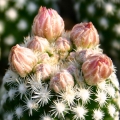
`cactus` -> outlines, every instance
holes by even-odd
[[[99,44],[99,36],[97,31],[92,22],[84,23],[79,23],[73,27],[71,31],[64,31],[64,21],[58,14],[55,10],[44,7],[40,7],[40,9],[34,20],[32,28],[32,33],[30,36],[26,37],[23,44],[14,46],[12,48],[9,55],[9,67],[5,74],[3,78],[3,83],[1,89],[1,94],[0,105],[1,103],[0,111],[3,120],[14,120],[18,119],[23,120],[31,119],[38,120],[104,120],[119,120],[120,101],[119,84],[116,74],[116,69],[111,60],[108,56],[104,54]]]

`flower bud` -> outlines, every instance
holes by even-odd
[[[48,63],[49,60],[50,62],[50,57],[48,53],[40,53],[42,54],[38,55],[38,61],[41,63]]]
[[[74,85],[74,80],[72,76],[67,70],[64,70],[60,72],[56,74],[55,73],[55,77],[54,75],[50,80],[50,88],[52,89],[56,92],[60,92],[61,90],[65,90],[68,86],[73,87]]]
[[[46,38],[38,37],[39,36],[34,36],[34,38],[30,41],[28,42],[27,47],[35,51],[43,52],[49,47],[49,43]]]
[[[55,49],[59,52],[65,52],[70,50],[71,49],[71,45],[70,41],[65,38],[61,37],[59,37],[55,42]]]
[[[96,55],[90,55],[87,59],[83,64],[82,66],[82,70],[86,83],[90,85],[96,85],[101,82],[107,79],[111,74],[113,70],[113,66],[112,61],[110,58],[103,54],[98,54]]]
[[[67,60],[72,61],[74,61],[75,60],[76,52],[70,52],[68,58],[67,56]]]
[[[35,75],[36,73],[37,78],[41,78],[43,81],[50,77],[51,73],[51,66],[49,64],[41,63],[42,64],[38,64],[34,69]]]
[[[67,68],[67,71],[71,73],[70,74],[74,75],[75,71],[76,73],[77,68],[74,64],[70,64]]]
[[[31,72],[33,68],[36,64],[37,63],[37,59],[32,50],[28,49],[29,48],[22,47],[18,45],[17,45],[13,47],[12,48],[10,52],[9,59],[9,63],[12,70],[18,73],[21,77],[25,77],[27,74]]]
[[[77,51],[75,55],[76,60],[81,63],[85,62],[89,56],[94,54],[96,53],[92,50],[88,49],[85,50]]]
[[[32,29],[33,33],[38,36],[42,37],[47,38],[49,42],[55,41],[55,39],[61,35],[63,30],[64,30],[64,22],[63,20],[55,10],[51,9],[46,9],[46,7],[40,7],[39,11],[35,18],[34,19]]]
[[[89,48],[94,47],[99,44],[99,37],[96,29],[91,22],[87,23],[83,23],[77,24],[72,28],[70,36],[73,42],[77,48]]]

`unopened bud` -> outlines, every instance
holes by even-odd
[[[55,10],[51,9],[46,9],[46,7],[40,7],[39,11],[35,18],[34,19],[32,29],[33,33],[38,36],[42,37],[47,38],[49,42],[55,41],[55,39],[61,35],[63,30],[64,30],[64,22],[63,20]]]
[[[87,23],[83,23],[77,24],[72,28],[70,36],[72,40],[76,47],[77,48],[89,48],[94,47],[99,44],[99,37],[96,29],[91,22]]]
[[[38,37],[39,36],[34,36],[34,38],[30,41],[28,42],[27,47],[35,51],[44,52],[46,49],[47,51],[48,46],[49,48],[49,43],[46,38]]]
[[[88,49],[85,50],[77,51],[75,55],[76,60],[81,63],[85,62],[89,56],[94,54],[96,53],[92,50]]]
[[[48,53],[40,53],[42,54],[38,55],[38,61],[41,63],[48,63],[49,60],[50,62],[50,57]]]
[[[66,58],[70,61],[74,61],[75,60],[76,52],[70,52],[68,57]]]
[[[42,79],[43,81],[50,77],[52,71],[51,70],[51,66],[49,64],[41,63],[42,64],[38,64],[34,69],[35,74],[37,77],[38,78]]]
[[[9,59],[9,63],[12,70],[16,72],[22,77],[24,77],[31,72],[33,68],[37,63],[37,59],[32,50],[28,49],[29,48],[22,47],[18,45],[17,45],[13,47],[12,48],[10,52]]]
[[[67,68],[67,71],[71,73],[70,74],[74,75],[75,71],[76,73],[77,68],[74,64],[70,64]]]
[[[112,60],[110,58],[103,54],[96,54],[98,55],[93,55],[89,56],[85,62],[84,62],[82,66],[82,70],[86,83],[90,85],[96,85],[101,82],[105,80],[110,76],[113,71],[113,67]]]
[[[74,80],[72,76],[67,70],[64,70],[54,75],[50,80],[50,88],[54,90],[56,92],[60,92],[61,90],[65,90],[68,86],[73,87],[74,85]]]
[[[55,42],[55,49],[59,52],[65,52],[70,50],[71,49],[71,45],[70,41],[65,38],[61,37],[59,37]]]

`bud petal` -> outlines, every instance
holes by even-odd
[[[77,68],[74,64],[70,64],[67,68],[67,71],[71,73],[70,74],[74,75],[75,71],[76,73]]]
[[[74,51],[70,52],[68,58],[67,56],[67,60],[72,61],[74,61],[76,56],[76,52],[72,52]]]
[[[88,49],[85,50],[77,51],[75,55],[76,60],[81,63],[85,62],[89,56],[95,54],[94,50]]]
[[[65,52],[70,50],[71,49],[71,45],[70,41],[65,38],[61,37],[59,37],[55,42],[55,47],[58,52]]]
[[[42,78],[40,79],[45,80],[50,77],[51,71],[51,66],[49,64],[41,63],[42,64],[38,64],[35,68],[34,70],[37,77],[38,78]]]
[[[48,63],[49,60],[50,62],[50,58],[48,53],[40,53],[42,54],[38,55],[38,61],[41,63]]]
[[[49,46],[49,41],[48,43],[47,39],[41,37],[35,36],[34,37],[34,38],[28,42],[27,47],[35,51],[44,52]]]
[[[18,45],[17,45],[13,47],[12,48],[10,52],[9,59],[9,63],[12,70],[18,73],[21,77],[25,77],[27,74],[31,72],[33,68],[36,64],[37,63],[37,59],[34,54],[33,51],[30,50],[30,49],[23,47],[22,47]]]
[[[96,29],[91,22],[87,23],[83,23],[77,24],[72,28],[70,36],[73,42],[77,48],[89,48],[94,47],[99,44],[99,37]]]
[[[83,63],[82,68],[82,70],[86,83],[90,85],[96,85],[101,82],[107,79],[111,74],[113,70],[113,69],[112,65],[113,67],[112,60],[110,58],[103,54],[96,54],[98,55],[93,55],[89,56],[87,60]]]
[[[61,92],[59,91],[64,90],[69,86],[73,87],[74,85],[74,80],[72,76],[67,70],[64,70],[60,72],[56,74],[54,74],[56,75],[52,77],[50,81],[50,88],[54,90],[56,92]]]
[[[51,9],[46,9],[46,7],[40,7],[39,11],[35,18],[34,19],[32,29],[34,34],[41,37],[47,38],[49,41],[50,42],[54,41],[55,39],[61,35],[63,30],[64,30],[64,22],[63,20],[55,10]]]

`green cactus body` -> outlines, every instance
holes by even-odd
[[[66,32],[62,31],[64,32],[60,35],[62,43],[58,44],[62,46],[56,47],[55,40],[52,43],[50,42],[46,49],[42,52],[38,50],[38,45],[36,51],[32,50],[37,58],[37,62],[30,63],[29,59],[25,56],[26,60],[22,62],[27,65],[27,64],[32,66],[32,71],[28,73],[25,77],[21,76],[22,72],[17,68],[18,66],[13,62],[11,67],[11,62],[12,56],[10,56],[10,67],[3,78],[3,84],[1,88],[3,91],[1,94],[1,112],[3,120],[18,120],[16,119],[25,120],[65,120],[119,120],[120,101],[119,84],[118,80],[115,73],[116,70],[111,61],[106,55],[104,55],[98,44],[91,45],[92,43],[84,47],[84,40],[86,40],[86,36],[82,37],[81,46],[77,47],[76,46],[72,37],[71,36],[72,32]],[[27,44],[31,41],[34,36],[31,36],[25,39],[25,42],[20,49],[27,48]],[[91,38],[94,39],[94,33],[94,29],[91,34],[93,35]],[[62,37],[66,39],[69,42],[62,41]],[[68,50],[62,52],[63,48]],[[30,58],[30,60],[36,60],[34,57],[34,59]],[[16,54],[15,51],[12,55]],[[87,40],[89,40],[89,36],[88,36]],[[13,58],[17,61],[16,58],[17,57]],[[78,34],[77,40],[79,36]],[[22,55],[18,54],[16,55]]]

